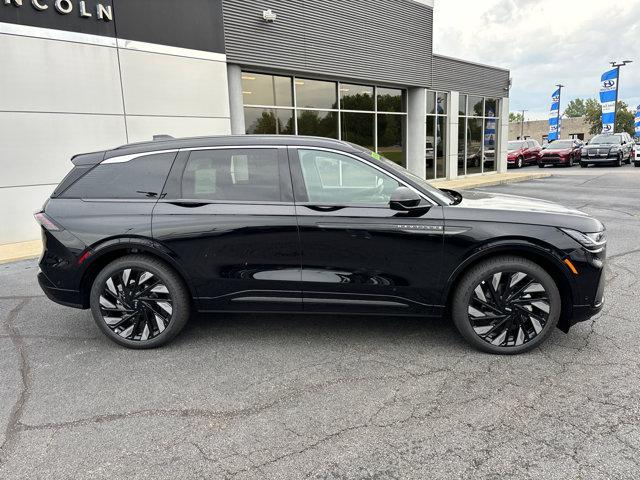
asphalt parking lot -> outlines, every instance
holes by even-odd
[[[176,478],[383,479],[522,478],[605,479],[638,478],[640,441],[640,294],[640,168],[553,169],[554,177],[486,189],[547,199],[578,208],[603,220],[609,231],[606,307],[596,319],[574,327],[567,336],[558,330],[540,349],[515,357],[493,356],[470,350],[447,320],[423,321],[418,319],[224,315],[194,319],[177,340],[163,349],[133,352],[114,345],[101,335],[87,312],[68,309],[49,302],[36,285],[36,261],[0,265],[0,423],[0,478]]]

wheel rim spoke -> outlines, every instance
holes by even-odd
[[[142,342],[151,340],[161,334],[168,326],[171,321],[173,310],[173,301],[169,289],[158,276],[146,270],[132,267],[123,269],[113,274],[105,281],[99,300],[99,308],[104,322],[114,333],[129,340]]]
[[[538,279],[530,274],[515,270],[497,272],[486,276],[472,291],[468,306],[468,319],[476,334],[485,341],[493,345],[501,347],[514,347],[523,345],[532,340],[542,332],[546,325],[551,311],[551,302],[545,289]]]

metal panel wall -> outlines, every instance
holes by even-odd
[[[492,97],[508,97],[509,79],[510,74],[508,70],[467,62],[457,59],[433,54],[433,79],[432,88],[436,90],[453,91],[470,94]]]
[[[411,0],[347,0],[335,1],[321,0],[223,0],[227,61],[244,66],[314,74],[337,78],[349,78],[378,83],[428,87],[431,81],[433,8]],[[268,8],[278,15],[275,23],[267,23],[262,18],[262,11]]]

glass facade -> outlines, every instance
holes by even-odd
[[[426,179],[446,178],[446,145],[447,113],[447,93],[443,92],[427,91],[426,146],[425,156],[426,168]]]
[[[242,72],[243,97],[246,134],[291,134],[323,136],[352,142],[373,150],[401,165],[406,165],[406,90],[391,88],[249,72]]]
[[[498,123],[499,99],[460,94],[459,112],[458,153],[458,176],[492,172],[497,170],[496,151],[496,142]]]

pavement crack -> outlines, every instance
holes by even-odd
[[[6,328],[9,333],[9,337],[16,351],[18,358],[18,366],[22,385],[15,403],[11,410],[5,430],[5,437],[3,442],[0,446],[0,465],[4,462],[15,444],[16,438],[19,432],[19,426],[25,406],[31,392],[31,369],[24,340],[19,334],[14,324],[14,322],[19,314],[29,301],[28,297],[24,299],[10,311],[6,318],[5,323]]]

